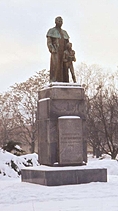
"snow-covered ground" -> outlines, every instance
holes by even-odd
[[[50,187],[33,184],[21,182],[21,178],[16,171],[15,174],[11,168],[11,158],[19,169],[23,167],[25,162],[26,166],[29,159],[34,167],[38,165],[37,160],[37,155],[35,154],[23,156],[18,157],[6,152],[0,151],[0,172],[1,170],[0,179],[0,211],[60,211],[109,211],[107,210],[114,211],[118,211],[118,161],[114,161],[107,157],[101,160],[96,159],[89,156],[87,165],[90,167],[103,167],[107,168],[108,172],[108,183],[101,183],[99,182],[86,184]],[[3,172],[5,172],[6,176],[3,176]],[[6,160],[8,164],[6,166]]]

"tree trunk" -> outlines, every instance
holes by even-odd
[[[35,144],[34,140],[32,140],[31,147],[31,153],[34,153],[35,149]]]

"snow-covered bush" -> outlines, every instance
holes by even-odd
[[[0,148],[0,174],[4,176],[12,177],[14,178],[19,177],[19,176],[21,173],[21,169],[25,167],[32,166],[37,166],[39,165],[38,160],[38,155],[36,153],[23,155],[21,156],[17,156],[10,153]]]
[[[20,143],[18,142],[13,141],[9,141],[9,142],[5,144],[2,148],[2,149],[8,151],[6,152],[10,152],[14,154],[20,156],[18,155],[22,155],[25,151],[22,151],[24,150],[20,147]]]

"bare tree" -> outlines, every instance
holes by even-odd
[[[87,65],[83,64],[82,64],[78,72],[79,78],[81,82],[85,89],[86,97],[87,119],[88,138],[88,142],[93,148],[94,153],[99,157],[103,152],[109,154],[113,160],[114,159],[115,159],[118,152],[118,120],[118,100],[117,79],[117,72],[113,74],[114,73],[106,72],[104,75],[104,72],[99,66],[93,65],[89,67]]]
[[[30,152],[34,152],[35,148],[35,144],[37,140],[37,131],[36,114],[37,108],[38,92],[44,85],[48,83],[49,79],[49,74],[50,73],[45,70],[43,70],[38,72],[32,77],[31,77],[25,82],[12,86],[10,91],[0,95],[0,134],[1,146],[9,141],[16,141],[20,142],[25,143],[30,146]]]
[[[12,93],[10,91],[0,95],[0,141],[1,145],[3,145],[7,143],[7,142],[12,140],[13,141],[17,141],[18,137],[19,136],[15,137],[14,134],[15,132],[15,135],[17,130],[17,135],[19,134],[18,130],[19,126],[15,116],[14,110],[16,106],[16,105],[15,101],[13,104]]]
[[[104,152],[110,155],[112,159],[115,159],[117,155],[118,151],[118,108],[118,97],[116,92],[111,92],[107,89],[103,90],[102,88],[99,92],[99,93],[96,98],[92,101],[91,110],[90,108],[89,114],[91,111],[91,117],[88,121],[88,124],[93,118],[93,127],[91,131],[96,131],[96,136],[98,145],[102,150],[102,152]]]
[[[34,76],[30,78],[25,82],[18,84],[14,84],[16,85],[12,86],[12,93],[13,101],[16,102],[17,102],[17,106],[14,111],[18,121],[20,125],[21,133],[22,131],[21,135],[22,139],[27,142],[30,146],[30,151],[33,153],[35,150],[35,144],[37,140],[37,127],[36,116],[37,108],[38,92],[48,81],[49,75],[47,71],[45,70],[44,70],[37,72]]]

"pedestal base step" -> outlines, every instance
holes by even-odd
[[[56,167],[52,167],[55,169],[53,171],[52,168],[48,167],[46,168],[48,169],[40,169],[40,167],[37,168],[30,168],[22,169],[21,172],[21,177],[23,182],[27,182],[32,183],[49,186],[69,185],[72,184],[81,184],[93,182],[107,182],[107,169],[103,168],[104,169],[77,169],[73,167],[72,166],[69,170],[68,168],[62,169],[56,169]]]

